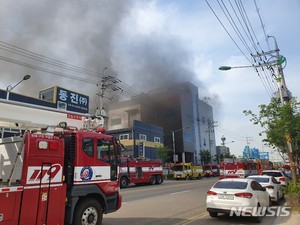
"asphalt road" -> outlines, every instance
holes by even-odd
[[[121,189],[121,193],[123,197],[123,203],[121,209],[116,212],[110,214],[104,215],[103,221],[103,225],[176,225],[195,225],[204,224],[208,225],[221,224],[237,224],[242,225],[257,224],[248,217],[243,218],[239,217],[234,217],[220,216],[217,218],[211,218],[206,211],[206,192],[219,178],[212,178],[210,179],[204,178],[200,180],[179,181],[167,180],[163,184],[159,185],[133,186],[125,189]],[[264,217],[261,225],[269,225],[273,224],[275,217]]]

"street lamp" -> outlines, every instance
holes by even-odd
[[[251,64],[253,65],[245,66],[221,66],[220,65],[219,70],[223,71],[227,71],[232,69],[247,68],[259,68],[265,66],[280,66],[284,63],[286,62],[286,58],[284,56],[280,56],[278,55],[276,60],[265,62],[267,63],[261,63],[257,65]]]
[[[256,67],[253,65],[249,66],[233,66],[235,67],[229,66],[221,66],[220,65],[219,70],[224,71],[230,70],[236,68],[245,68]]]
[[[6,89],[7,95],[6,96],[6,100],[10,99],[9,98],[9,93],[17,86],[22,82],[26,80],[30,79],[31,76],[29,75],[25,75],[22,80],[21,80],[16,84],[14,86],[8,85]]]
[[[177,130],[173,130],[171,131],[172,133],[173,150],[173,161],[175,164],[177,160],[176,159],[175,143],[175,134],[174,136],[175,132],[183,131],[182,130],[190,128],[188,127],[184,127],[186,128],[182,128]]]
[[[231,142],[224,143],[223,146],[225,146],[227,144],[233,143],[235,141],[229,141]]]

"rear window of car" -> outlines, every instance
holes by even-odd
[[[232,189],[246,189],[248,184],[247,183],[247,182],[231,181],[221,181],[223,182],[218,182],[212,187],[215,188]]]
[[[250,177],[250,178],[255,180],[260,183],[268,183],[269,182],[269,178],[255,177]]]
[[[283,176],[282,173],[278,172],[262,172],[262,175],[267,175],[275,177],[282,177]]]

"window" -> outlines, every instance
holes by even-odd
[[[121,118],[117,118],[115,119],[111,119],[111,126],[118,125],[122,124],[121,123]]]
[[[117,159],[116,157],[113,143],[105,139],[100,139],[102,140],[97,140],[97,159],[105,162],[109,164],[110,164],[110,175],[111,175],[110,179],[113,180],[117,180],[118,178],[118,172]]]
[[[156,143],[160,143],[160,137],[154,137],[154,142]]]
[[[84,139],[83,140],[83,150],[88,156],[92,157],[94,156],[94,152],[93,145],[94,147],[93,140],[94,139],[86,138]]]
[[[97,140],[97,158],[104,161],[109,162],[112,155],[113,157],[114,153],[110,151],[113,151],[113,148],[108,141],[104,140]]]
[[[147,136],[143,134],[140,134],[139,137],[140,140],[147,141]]]
[[[129,134],[120,134],[119,136],[119,140],[129,140]]]
[[[251,184],[251,188],[254,190],[259,190],[257,191],[262,190],[262,186],[256,181],[252,181]]]
[[[218,182],[212,187],[216,188],[229,189],[246,189],[248,184],[246,183],[248,182],[232,181],[220,181],[222,182]]]
[[[281,172],[277,172],[273,171],[275,172],[271,171],[269,172],[265,171],[264,173],[263,171],[261,175],[266,175],[276,177],[283,177],[282,173]]]
[[[269,183],[269,178],[259,177],[250,177],[250,178],[255,180],[256,181],[260,183]]]

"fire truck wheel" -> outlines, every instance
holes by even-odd
[[[151,176],[150,181],[150,182],[152,185],[156,184],[156,177],[155,176]]]
[[[74,215],[73,225],[92,225],[90,224],[97,225],[101,225],[103,216],[102,208],[99,202],[94,199],[89,198],[87,199],[83,199],[78,202],[75,210]]]
[[[161,184],[162,183],[162,179],[161,175],[157,175],[156,178],[156,184]]]
[[[121,177],[120,184],[120,188],[124,188],[127,187],[128,183],[128,181],[127,177]]]

